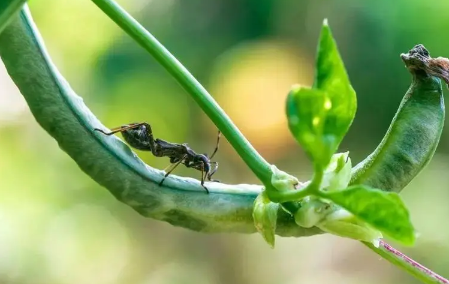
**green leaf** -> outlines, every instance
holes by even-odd
[[[325,121],[327,117],[328,107],[330,102],[325,93],[319,90],[306,88],[301,86],[295,86],[290,92],[287,98],[287,114],[290,131],[302,146],[309,157],[316,163],[324,167],[328,164],[330,159],[336,148],[335,137],[330,133],[325,133]]]
[[[411,223],[408,210],[397,193],[391,192],[387,192],[361,185],[355,185],[340,191],[332,191],[328,192],[320,191],[320,196],[330,200],[347,210],[361,220],[390,237],[405,245],[413,245],[415,241],[415,231]]]
[[[328,113],[325,128],[333,131],[337,139],[338,146],[351,125],[356,113],[357,105],[356,93],[352,87],[345,69],[343,61],[339,53],[336,43],[326,20],[324,20],[320,38],[316,63],[316,74],[313,88],[326,92],[327,95],[331,102],[331,108]]]
[[[275,244],[275,234],[277,218],[277,215],[280,204],[271,202],[267,196],[265,191],[262,191],[254,201],[253,214],[254,224],[257,230],[262,236],[267,243],[273,248]]]
[[[290,92],[287,99],[287,113],[290,130],[299,143],[304,147],[309,156],[314,162],[322,167],[326,167],[333,153],[337,151],[338,147],[353,121],[356,112],[357,104],[356,94],[349,81],[343,62],[341,58],[327,22],[325,20],[322,30],[320,38],[316,63],[316,72],[315,81],[312,89],[302,87],[294,86]]]

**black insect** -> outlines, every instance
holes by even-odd
[[[132,147],[139,150],[147,151],[151,151],[155,157],[169,157],[171,165],[165,170],[167,171],[164,177],[158,185],[162,185],[166,177],[180,164],[182,164],[189,168],[193,168],[197,170],[201,171],[201,184],[208,194],[210,192],[204,184],[205,179],[214,182],[219,182],[218,180],[212,179],[212,175],[218,170],[218,162],[212,162],[211,160],[218,151],[221,133],[219,130],[218,134],[216,146],[210,157],[206,154],[198,154],[189,147],[186,143],[180,144],[168,142],[158,138],[154,139],[151,127],[148,123],[142,122],[144,123],[132,123],[111,129],[111,132],[105,132],[100,129],[93,129],[109,136],[120,132],[123,136],[126,142]]]

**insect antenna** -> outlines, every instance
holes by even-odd
[[[120,126],[115,128],[112,128],[110,132],[105,132],[105,131],[101,129],[95,128],[94,131],[97,131],[109,136],[119,132],[123,132],[127,130],[137,128],[146,123],[133,123],[124,126]]]

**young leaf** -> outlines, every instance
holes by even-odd
[[[254,224],[257,230],[262,236],[267,243],[273,248],[275,244],[275,234],[277,218],[277,215],[280,204],[271,202],[268,198],[265,191],[262,191],[255,200],[253,210],[253,214]]]
[[[318,50],[318,54],[316,62],[316,73],[313,88],[318,89],[325,92],[330,100],[331,106],[328,112],[325,127],[325,133],[334,133],[337,146],[338,147],[353,121],[357,107],[357,101],[356,94],[350,82],[333,36],[326,20],[323,23]]]
[[[319,90],[297,86],[292,89],[288,95],[286,108],[289,126],[290,130],[309,156],[314,162],[324,167],[328,164],[331,157],[336,149],[335,138],[332,134],[324,133],[324,126],[330,104],[330,102],[325,93]]]
[[[336,204],[342,207],[354,215],[359,219],[392,238],[406,245],[413,245],[415,241],[415,232],[409,217],[409,212],[397,193],[391,192],[387,192],[361,185],[355,185],[340,191],[330,191],[328,192],[320,191],[321,197],[331,200]]]
[[[316,62],[316,72],[315,81],[312,89],[297,86],[293,87],[288,96],[287,101],[287,114],[290,130],[312,160],[323,168],[326,167],[333,153],[335,153],[338,147],[353,121],[356,111],[356,95],[350,83],[336,45],[326,21],[324,21],[319,43],[318,54]]]

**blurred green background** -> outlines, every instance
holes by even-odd
[[[419,283],[355,241],[326,235],[298,239],[278,238],[276,250],[270,249],[258,235],[219,234],[213,235],[200,234],[142,217],[113,198],[111,194],[88,178],[77,166],[36,123],[20,94],[0,63],[0,283],[96,283],[199,283]],[[310,166],[305,155],[289,134],[284,113],[285,98],[290,86],[296,83],[310,85],[313,79],[315,50],[323,18],[328,18],[352,83],[358,95],[358,113],[340,151],[350,151],[353,163],[357,163],[369,154],[381,140],[410,82],[410,77],[398,55],[419,43],[425,44],[433,56],[449,56],[449,39],[444,33],[449,28],[449,1],[383,0],[376,1],[212,0],[124,0],[118,1],[165,45],[206,87],[262,155],[271,163],[305,180],[310,176]],[[158,64],[88,0],[34,0],[29,3],[34,19],[57,66],[94,113],[109,127],[137,121],[151,122],[156,136],[174,142],[186,142],[198,152],[211,152],[216,138],[216,128],[187,94]],[[416,246],[403,251],[445,277],[449,277],[449,231],[447,217],[449,213],[449,128],[445,128],[435,159],[402,193],[420,236]],[[216,159],[221,165],[215,177],[227,183],[258,183],[256,179],[224,139]],[[156,168],[166,168],[169,160],[153,158],[149,153],[138,152],[140,157]],[[199,178],[198,172],[180,167],[175,174]]]

